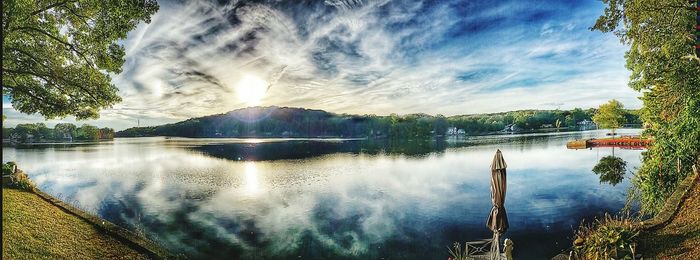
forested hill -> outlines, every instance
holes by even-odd
[[[227,113],[194,118],[171,124],[148,127],[133,127],[116,133],[116,137],[163,136],[196,137],[359,137],[423,137],[445,135],[450,128],[461,129],[460,133],[471,134],[486,134],[500,131],[510,125],[510,130],[519,131],[527,131],[548,128],[565,127],[576,128],[578,122],[591,119],[595,109],[553,110],[528,110],[476,115],[465,115],[446,117],[440,115],[434,116],[423,114],[398,115],[394,114],[388,116],[336,114],[320,110],[271,106],[273,107],[253,107],[235,110]],[[640,123],[634,111],[627,111],[628,123]]]

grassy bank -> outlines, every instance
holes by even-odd
[[[641,233],[639,239],[640,251],[645,257],[653,259],[700,259],[700,185],[697,179],[686,200],[681,204],[680,209],[676,215],[672,218],[671,222],[658,229]]]
[[[3,259],[27,259],[50,258],[77,259],[147,259],[147,255],[141,253],[132,248],[80,218],[70,214],[44,200],[34,193],[6,188],[2,189],[2,245]]]
[[[572,253],[575,259],[633,259],[632,255],[637,259],[700,259],[700,178],[700,173],[696,171],[681,182],[670,197],[666,201],[661,211],[652,218],[642,221],[637,218],[631,218],[627,216],[620,216],[612,217],[608,215],[589,224],[580,226],[576,232]],[[554,259],[569,259],[568,253],[557,255]]]

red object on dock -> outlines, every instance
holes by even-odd
[[[652,139],[645,138],[632,136],[624,136],[620,137],[609,138],[599,139],[591,139],[586,142],[588,147],[617,147],[633,149],[642,149],[647,147],[652,143]]]

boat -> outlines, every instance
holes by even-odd
[[[581,140],[576,140],[567,142],[567,148],[572,149],[584,149],[596,147],[619,147],[625,149],[643,149],[649,146],[653,141],[653,139],[645,137],[639,136],[631,136],[626,136],[615,137],[596,139],[596,138]]]

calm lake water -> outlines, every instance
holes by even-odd
[[[300,259],[448,259],[447,247],[456,241],[468,241],[492,237],[485,224],[491,206],[489,188],[490,164],[496,149],[501,149],[508,166],[508,184],[506,204],[510,228],[504,236],[514,240],[514,256],[519,259],[548,259],[569,246],[573,231],[582,219],[617,211],[623,207],[632,173],[628,172],[623,181],[615,186],[602,182],[591,170],[601,157],[612,154],[612,149],[568,150],[564,144],[569,140],[590,137],[604,137],[603,130],[571,133],[481,137],[458,140],[391,143],[350,140],[221,139],[153,138],[121,138],[96,144],[42,145],[3,148],[3,162],[16,161],[44,191],[117,224],[142,234],[177,253],[193,258]],[[641,151],[615,149],[614,154],[627,161],[629,172],[639,166]]]

